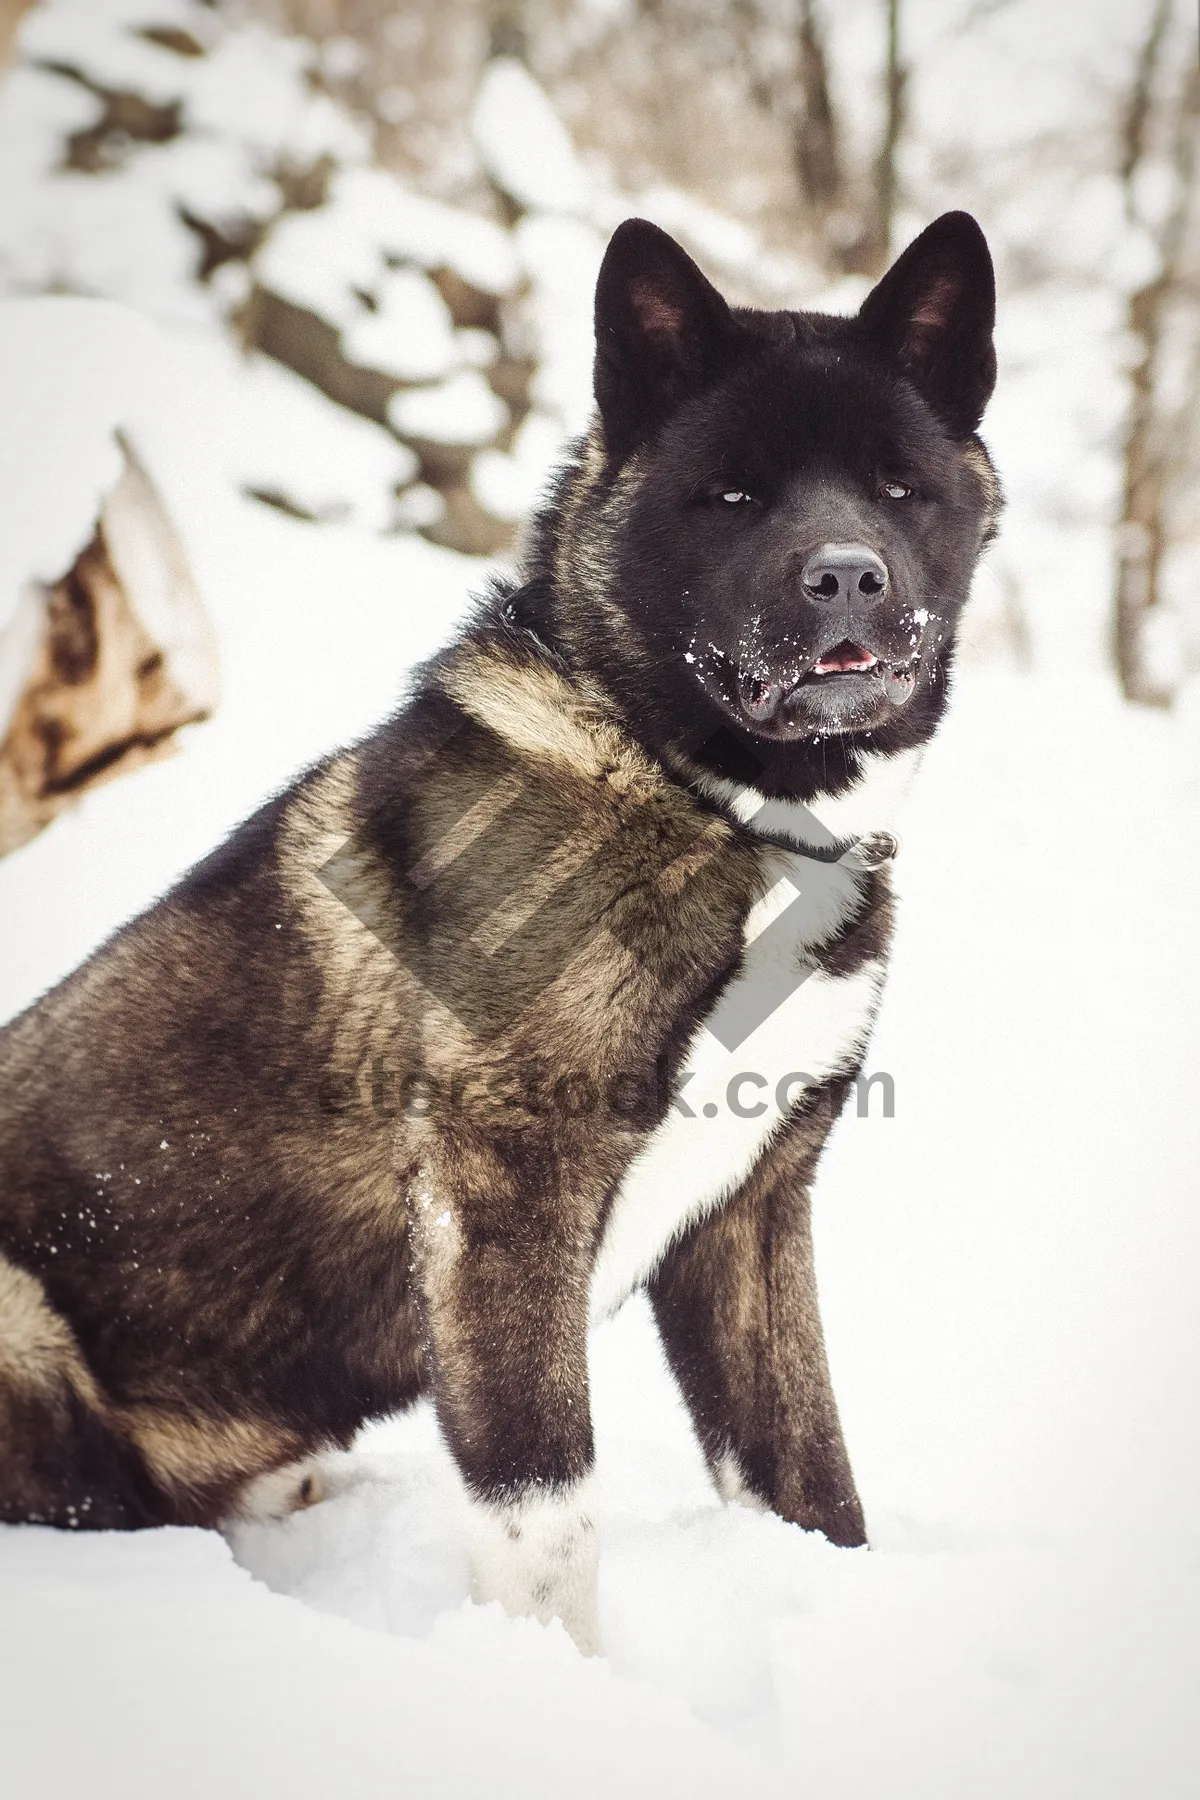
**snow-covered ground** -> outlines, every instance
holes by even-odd
[[[843,1120],[820,1177],[819,1264],[836,1382],[872,1532],[870,1553],[838,1551],[777,1520],[717,1502],[640,1300],[595,1336],[605,1665],[584,1662],[562,1634],[469,1605],[447,1457],[427,1410],[373,1430],[341,1468],[335,1496],[291,1522],[218,1536],[184,1531],[74,1539],[28,1527],[0,1530],[0,1785],[15,1795],[120,1794],[464,1794],[811,1792],[819,1796],[1182,1795],[1196,1792],[1197,1359],[1194,1071],[1200,1046],[1200,969],[1195,936],[1200,709],[1160,718],[1125,710],[1104,678],[1050,668],[1037,675],[968,674],[918,787],[899,865],[904,904],[898,955],[870,1065],[894,1076],[896,1117]],[[177,363],[210,397],[212,431],[165,432],[155,471],[174,503],[222,641],[226,700],[173,759],[102,789],[0,867],[5,1014],[53,980],[304,761],[378,717],[461,610],[480,568],[418,541],[296,522],[260,508],[214,476],[221,438],[211,346],[189,344]]]
[[[1200,692],[1189,686],[1172,716],[1127,710],[1103,670],[1123,288],[1081,265],[1052,288],[1005,294],[999,337],[1003,376],[988,433],[1011,494],[1009,521],[981,591],[979,619],[1003,618],[1003,592],[1021,600],[1033,669],[975,656],[915,792],[897,870],[903,901],[898,951],[869,1065],[895,1080],[895,1118],[843,1119],[819,1175],[818,1262],[836,1388],[872,1535],[870,1552],[840,1551],[777,1520],[717,1501],[640,1299],[594,1336],[604,1660],[584,1661],[564,1634],[469,1604],[449,1461],[427,1408],[371,1429],[333,1472],[332,1497],[282,1525],[97,1537],[0,1527],[0,1793],[15,1800],[372,1796],[811,1795],[814,1800],[1129,1800],[1200,1792],[1193,1696],[1200,1685],[1200,1339],[1197,1330],[1200,966],[1195,925],[1200,871]],[[177,755],[98,790],[0,866],[0,1019],[33,999],[309,759],[371,725],[460,615],[483,567],[409,536],[383,535],[379,497],[404,478],[404,447],[263,359],[239,360],[205,307],[174,304],[126,295],[175,322],[161,338],[105,312],[102,396],[78,408],[70,469],[83,490],[110,465],[94,437],[111,413],[132,429],[181,530],[222,647],[223,699],[216,718],[183,734]],[[578,393],[587,244],[572,263],[544,221],[533,220],[525,250],[544,256],[551,386]],[[34,396],[0,418],[0,510],[32,468]],[[329,524],[302,523],[245,497],[281,473]],[[0,570],[42,574],[0,516]],[[0,97],[0,132],[20,132],[28,80]],[[46,221],[73,244],[98,230],[58,211]],[[65,558],[89,520],[68,520],[53,508]],[[1038,213],[1028,195],[1012,204],[1016,237]],[[996,14],[1019,54],[1018,4]],[[1006,214],[988,220],[1002,250]]]

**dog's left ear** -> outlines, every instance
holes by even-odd
[[[961,211],[943,214],[914,240],[866,298],[858,315],[860,324],[899,366],[956,436],[967,437],[977,429],[996,379],[996,359],[992,339],[995,320],[995,286],[993,266],[984,234],[972,216]]]
[[[646,220],[629,219],[619,225],[608,246],[598,278],[595,303],[596,348],[594,386],[610,455],[619,460],[660,425],[690,391],[695,391],[724,366],[735,331],[729,306],[683,249],[670,236]]]

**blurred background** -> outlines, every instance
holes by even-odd
[[[1030,670],[1108,671],[1135,705],[1170,706],[1200,661],[1200,80],[1191,0],[0,0],[0,296],[85,296],[117,303],[149,323],[141,338],[94,310],[8,308],[7,357],[37,423],[9,434],[13,466],[1,504],[14,514],[0,568],[0,848],[15,848],[95,779],[108,778],[170,748],[174,731],[218,705],[211,598],[190,584],[195,506],[165,505],[161,415],[136,432],[134,395],[154,359],[191,367],[189,416],[230,493],[305,526],[312,539],[331,531],[438,544],[473,557],[506,554],[564,438],[584,425],[589,404],[591,285],[607,233],[639,212],[671,230],[737,300],[854,310],[871,280],[930,217],[952,205],[979,216],[993,244],[1000,288],[1000,384],[986,430],[1006,482],[1010,512],[971,609],[967,662]],[[94,556],[70,592],[55,591],[89,541],[120,470],[91,471],[96,520],[40,519],[48,504],[30,438],[61,423],[109,448],[115,426],[127,450],[123,528],[150,571],[105,583]],[[127,374],[87,401],[97,362]],[[97,638],[96,668],[85,679],[78,644]]]

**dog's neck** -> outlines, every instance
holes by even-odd
[[[669,754],[663,763],[673,778],[757,836],[821,860],[836,861],[856,846],[866,859],[871,842],[881,847],[878,861],[895,852],[898,816],[924,754],[925,744],[896,751],[858,750],[858,773],[834,792],[818,790],[808,799],[766,795],[751,782],[740,782],[698,766],[689,757],[675,767]],[[536,582],[503,596],[499,610],[508,627],[520,633],[550,665],[596,698],[594,681],[581,681],[555,637],[547,612],[548,593]]]
[[[899,816],[924,754],[924,745],[891,755],[865,755],[859,778],[839,794],[817,794],[807,801],[768,797],[752,786],[738,784],[714,775],[704,775],[693,783],[697,791],[760,838],[800,850],[820,860],[838,860],[851,849],[875,844],[880,860],[893,853],[898,841]]]

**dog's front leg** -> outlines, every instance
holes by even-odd
[[[817,1301],[808,1186],[843,1087],[839,1081],[813,1094],[810,1111],[792,1119],[737,1193],[680,1239],[667,1254],[650,1283],[651,1297],[667,1356],[684,1392],[717,1486],[726,1498],[762,1505],[844,1547],[865,1543],[863,1514],[846,1451],[830,1380]]]
[[[439,1420],[464,1480],[466,1533],[473,1597],[480,1602],[499,1600],[509,1613],[561,1620],[582,1650],[594,1654],[599,1647],[596,1607],[596,1545],[589,1500],[593,1453],[587,1367],[588,1236],[573,1226],[560,1196],[529,1199],[510,1190],[512,1175],[476,1156],[469,1195],[451,1178],[426,1171],[416,1186],[413,1211],[417,1262]]]

